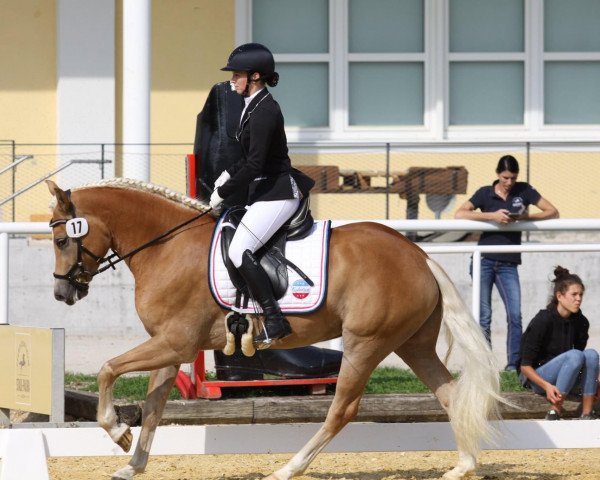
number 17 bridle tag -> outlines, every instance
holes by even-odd
[[[88,232],[89,228],[87,220],[84,218],[76,218],[71,219],[66,222],[66,229],[67,235],[71,238],[79,238],[85,236]]]

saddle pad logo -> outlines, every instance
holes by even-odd
[[[299,280],[294,281],[291,287],[292,295],[299,299],[304,299],[309,295],[311,287],[306,281],[302,279],[297,279]]]

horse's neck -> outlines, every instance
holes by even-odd
[[[121,189],[111,189],[109,193],[91,198],[89,208],[93,208],[96,215],[108,228],[111,233],[111,249],[120,255],[124,255],[133,250],[154,239],[183,221],[193,213],[184,207],[156,195],[150,193]]]

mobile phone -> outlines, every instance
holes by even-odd
[[[508,215],[509,217],[517,219],[515,218],[517,218],[521,215],[520,213],[512,212],[511,211]]]

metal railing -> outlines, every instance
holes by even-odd
[[[565,218],[600,218],[600,198],[597,187],[600,182],[600,171],[597,167],[600,156],[600,142],[445,142],[405,143],[381,142],[289,142],[291,161],[297,166],[333,166],[339,168],[339,172],[358,171],[372,188],[349,187],[345,183],[340,191],[361,194],[375,192],[379,195],[365,195],[360,198],[345,196],[329,203],[322,194],[321,200],[313,203],[317,215],[323,218],[341,219],[363,217],[386,219],[400,218],[413,219],[431,217],[427,207],[440,218],[448,218],[454,206],[454,199],[463,200],[479,186],[489,184],[495,177],[494,170],[499,156],[509,153],[516,155],[521,163],[521,179],[531,183],[557,207]],[[100,169],[92,171],[84,166],[72,167],[59,180],[71,187],[119,174],[123,165],[123,144],[25,144],[0,142],[0,153],[5,152],[1,167],[13,162],[18,155],[31,154],[36,161],[20,163],[12,172],[19,171],[16,185],[11,186],[9,182],[0,183],[0,199],[12,194],[33,180],[74,159],[96,159]],[[150,163],[150,182],[184,193],[186,188],[184,156],[194,150],[191,143],[149,143],[150,153],[133,160]],[[46,210],[47,192],[40,188],[33,188],[12,199],[13,212],[5,205],[4,218],[14,221],[27,221],[35,213]],[[435,187],[428,183],[429,177],[424,178],[425,188],[420,190],[422,182],[411,183],[414,175],[407,175],[399,182],[397,174],[411,170],[443,169],[461,167],[467,172],[467,188],[462,181],[451,189],[452,181],[442,180]],[[411,188],[399,192],[399,185]],[[114,169],[105,168],[111,161]]]
[[[70,160],[59,167],[46,174],[22,188],[16,191],[4,199],[0,200],[0,206],[1,206],[33,188],[61,171],[65,170],[73,165],[82,164],[102,164],[102,166],[106,163],[110,163],[110,161],[102,160]]]

